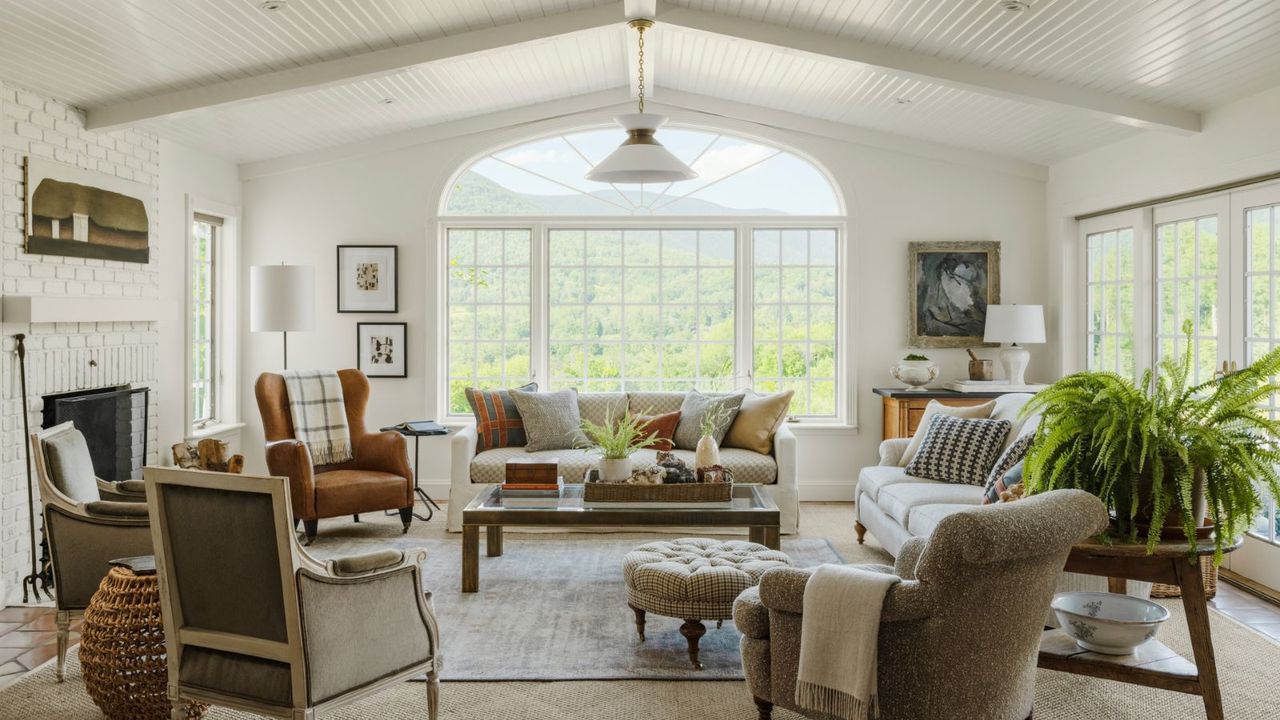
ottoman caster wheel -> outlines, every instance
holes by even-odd
[[[689,619],[684,622],[680,628],[680,632],[688,640],[688,650],[691,662],[695,670],[702,670],[703,667],[699,660],[699,640],[705,634],[706,629],[700,620],[693,619]]]

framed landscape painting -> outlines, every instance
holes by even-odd
[[[959,348],[985,345],[983,338],[988,304],[1000,304],[1000,242],[978,242],[913,242],[909,244],[909,312],[908,345],[915,348]]]
[[[26,211],[25,249],[27,253],[140,263],[149,263],[150,224],[147,199],[152,191],[149,186],[101,173],[28,156],[25,163]]]
[[[337,274],[338,282],[337,295],[338,313],[394,313],[398,311],[398,247],[391,245],[338,245],[337,250]]]
[[[407,378],[406,343],[407,323],[398,323],[357,323],[357,353],[358,368],[368,377]]]

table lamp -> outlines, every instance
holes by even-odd
[[[310,331],[314,325],[315,285],[313,267],[281,264],[250,267],[250,332],[281,332],[283,345],[283,367],[287,370],[287,333],[291,331]]]
[[[1010,385],[1026,385],[1025,373],[1030,357],[1030,352],[1019,344],[1045,343],[1045,332],[1042,305],[988,305],[987,310],[984,338],[985,343],[1010,343],[1009,347],[1002,350],[1001,359]]]

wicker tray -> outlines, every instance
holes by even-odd
[[[733,488],[732,483],[693,483],[650,485],[634,485],[618,483],[603,483],[598,481],[597,471],[593,468],[588,471],[584,479],[583,500],[587,502],[617,502],[621,503],[654,502],[685,502],[694,503],[717,502],[728,502],[732,500]]]

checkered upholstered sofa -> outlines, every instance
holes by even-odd
[[[567,449],[529,453],[522,447],[497,448],[478,453],[475,424],[469,424],[451,438],[451,482],[448,509],[448,530],[460,533],[462,526],[462,510],[481,491],[503,481],[506,461],[513,457],[558,457],[561,473],[566,483],[581,483],[587,470],[596,465],[597,457],[585,450]],[[737,483],[753,483],[763,485],[780,508],[782,534],[796,533],[798,521],[798,491],[797,487],[795,437],[784,423],[775,434],[772,454],[766,455],[740,448],[724,448],[720,450],[721,463],[732,471]],[[577,396],[581,418],[600,423],[611,417],[619,417],[628,409],[634,414],[655,415],[679,410],[686,394],[677,392],[638,392],[634,393],[582,393]],[[634,457],[637,464],[653,463],[655,451],[639,450]],[[692,465],[694,452],[676,449],[674,453]]]

